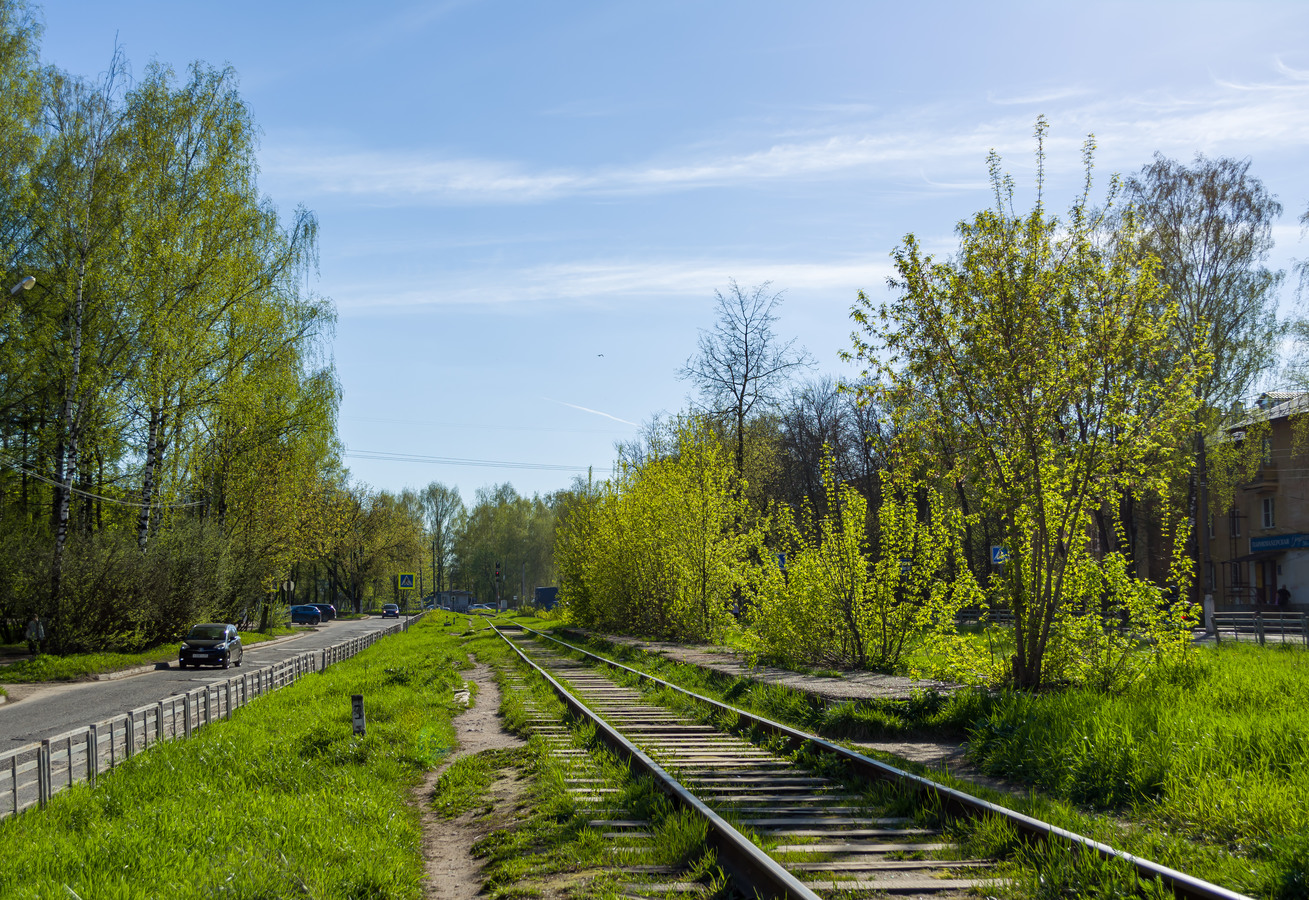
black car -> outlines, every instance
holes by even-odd
[[[319,610],[322,621],[329,621],[337,618],[338,613],[334,605],[329,603],[314,603],[308,604]]]
[[[399,618],[400,612],[399,605],[389,603],[383,605],[381,615],[382,618]]]
[[[221,623],[208,623],[194,625],[181,644],[178,662],[180,668],[185,668],[191,665],[199,666],[205,664],[220,666],[225,669],[231,665],[240,666],[243,655],[243,647],[235,625]]]

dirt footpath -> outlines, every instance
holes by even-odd
[[[906,677],[864,672],[850,672],[835,676],[810,675],[768,666],[750,666],[744,653],[726,648],[688,645],[644,640],[616,635],[596,635],[604,640],[661,655],[677,661],[694,665],[727,675],[780,684],[834,701],[873,699],[908,700],[917,692],[930,691],[949,693],[959,689],[960,685],[927,679],[917,680]]]
[[[475,705],[455,718],[458,746],[443,765],[429,774],[413,793],[413,801],[420,810],[423,833],[423,850],[426,867],[425,897],[429,900],[473,900],[482,889],[482,866],[471,854],[472,845],[491,831],[494,826],[476,814],[468,814],[452,819],[443,819],[432,811],[431,799],[438,779],[448,766],[460,757],[487,750],[520,747],[525,743],[519,738],[503,730],[497,712],[500,702],[500,694],[490,666],[478,663],[465,678],[477,686]],[[496,785],[492,791],[511,801],[515,785],[506,781]]]

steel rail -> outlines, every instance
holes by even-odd
[[[816,736],[699,694],[649,674],[614,661],[545,633],[519,625],[525,631],[568,648],[609,666],[632,674],[641,679],[675,691],[724,712],[732,714],[763,731],[786,738],[796,744],[807,743],[822,751],[842,758],[859,774],[868,777],[905,783],[933,796],[952,812],[970,816],[994,815],[1007,821],[1027,837],[1060,843],[1079,849],[1090,850],[1104,859],[1124,861],[1148,880],[1159,880],[1178,897],[1188,900],[1252,900],[1247,896],[1144,858],[1118,850],[1106,844],[981,799],[874,759]]]
[[[745,889],[744,893],[766,898],[785,898],[789,900],[821,900],[820,896],[806,886],[705,804],[650,757],[592,711],[543,668],[532,660],[494,624],[489,626],[523,661],[540,675],[573,713],[594,725],[598,735],[608,747],[629,760],[641,771],[651,776],[660,789],[678,804],[703,818],[708,824],[710,842],[718,852],[719,862]]]

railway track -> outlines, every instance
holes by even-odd
[[[574,716],[593,724],[598,737],[637,771],[650,775],[676,804],[707,822],[707,840],[739,892],[747,896],[803,898],[898,895],[946,898],[975,895],[997,881],[993,861],[964,857],[945,829],[954,815],[1000,817],[1027,839],[1059,842],[1077,850],[1123,860],[1147,880],[1159,880],[1178,897],[1235,900],[1244,896],[961,793],[785,726],[694,694],[547,635],[525,629],[495,629],[534,673],[546,680]],[[651,837],[650,824],[615,808],[596,779],[574,772],[569,788],[579,802],[594,806],[597,816],[590,822],[620,849]],[[650,702],[640,690],[618,682],[620,672],[665,686],[716,708],[764,741],[755,743]],[[705,890],[674,867],[645,866],[627,870],[615,863],[628,879],[625,896],[639,898]],[[576,747],[558,718],[543,714],[529,723],[556,750],[584,767],[587,754]]]

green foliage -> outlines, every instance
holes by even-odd
[[[1116,684],[1131,679],[1136,641],[1149,639],[1163,656],[1184,648],[1183,610],[1169,607],[1190,577],[1184,562],[1185,514],[1170,494],[1187,464],[1178,449],[1194,418],[1197,383],[1208,372],[1209,358],[1202,350],[1179,357],[1171,340],[1177,316],[1156,276],[1157,260],[1139,254],[1129,215],[1114,233],[1090,200],[1093,141],[1084,150],[1087,183],[1064,220],[1048,215],[1043,204],[1045,122],[1037,121],[1037,203],[1027,216],[1013,212],[1014,185],[993,153],[989,164],[997,205],[958,225],[960,252],[948,261],[933,260],[910,234],[894,252],[899,297],[877,308],[863,293],[853,314],[867,339],[856,336],[854,353],[883,384],[860,389],[890,404],[898,429],[896,469],[902,484],[934,485],[968,499],[970,522],[998,522],[1009,561],[987,587],[988,600],[1013,612],[1013,656],[1007,668],[1014,683],[1028,687],[1089,678]],[[1172,595],[1164,596],[1118,554],[1095,544],[1097,516],[1109,516],[1121,542],[1123,525],[1114,516],[1125,497],[1153,497],[1166,541],[1172,541]],[[1116,179],[1105,207],[1115,201]]]
[[[0,616],[18,620],[40,611],[56,652],[139,648],[173,635],[195,618],[231,618],[256,603],[298,563],[322,555],[332,526],[325,501],[341,478],[334,424],[339,391],[321,345],[335,318],[330,303],[306,290],[316,256],[316,220],[302,208],[284,220],[259,191],[255,158],[257,129],[230,69],[193,64],[183,77],[156,63],[129,86],[124,57],[116,52],[102,78],[92,83],[36,63],[36,26],[22,3],[4,3],[0,8],[1,156],[0,240],[14,280],[32,274],[36,287],[0,301]]]
[[[572,622],[600,629],[662,637],[707,641],[731,624],[733,607],[749,582],[749,560],[760,551],[763,532],[751,526],[752,512],[735,487],[730,457],[705,421],[689,418],[678,424],[674,445],[666,455],[653,456],[639,464],[624,464],[614,481],[592,489],[569,506],[554,550],[560,575],[560,600]]]
[[[524,586],[530,598],[534,586],[552,584],[554,579],[552,553],[555,528],[555,511],[547,498],[522,496],[508,483],[477,491],[473,508],[458,521],[458,529],[451,541],[458,568],[457,587],[473,591],[481,602],[496,602],[498,589],[494,580],[496,563],[500,564],[501,578],[498,595],[506,600],[521,593]],[[526,568],[526,585],[521,585]]]
[[[765,563],[749,621],[760,653],[798,665],[824,664],[887,669],[897,668],[905,651],[942,625],[952,628],[954,610],[978,592],[965,576],[953,582],[941,577],[951,569],[960,520],[933,490],[926,491],[928,515],[920,518],[917,505],[892,485],[883,490],[878,516],[878,548],[872,553],[866,532],[867,500],[851,486],[837,483],[830,456],[823,464],[827,514],[818,519],[817,534],[807,535],[794,526],[785,512],[779,513],[782,546],[793,548],[786,556],[786,568]],[[803,519],[813,518],[806,509]]]

